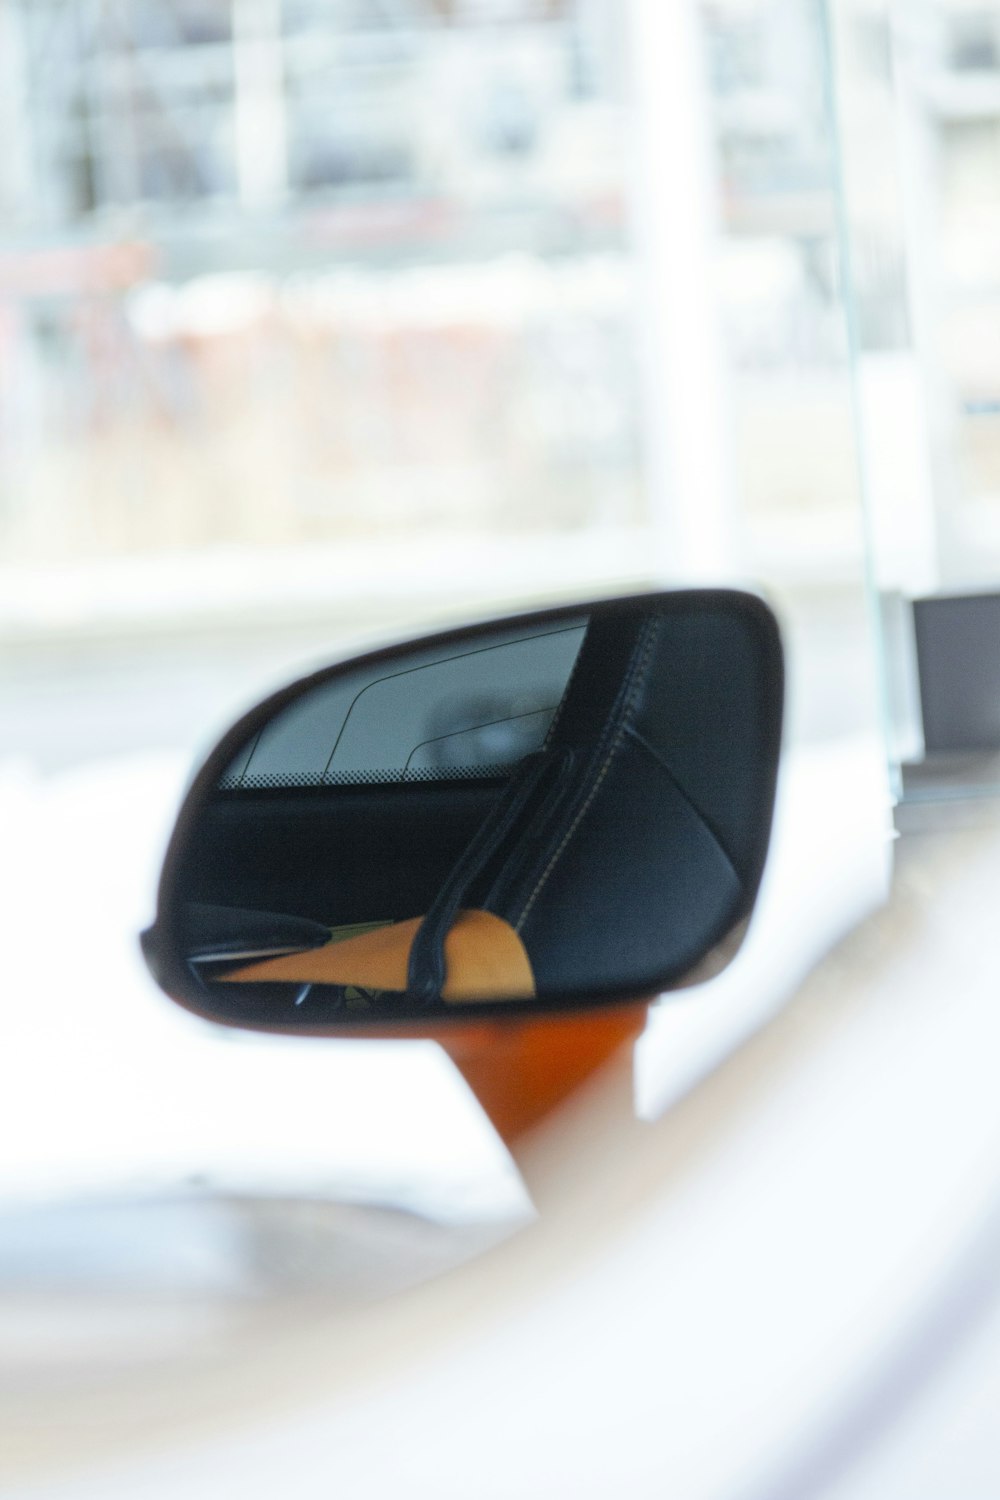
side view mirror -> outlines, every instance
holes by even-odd
[[[634,1001],[717,972],[736,952],[757,894],[769,840],[780,742],[783,663],[775,618],[758,598],[735,591],[656,593],[545,610],[437,634],[339,663],[292,684],[255,707],[226,734],[194,779],[172,835],[161,878],[155,924],[141,938],[149,967],[166,994],[204,1017],[240,1027],[341,1034],[458,1018],[537,1015]]]

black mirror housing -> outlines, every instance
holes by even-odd
[[[780,746],[783,688],[782,649],[774,616],[757,596],[730,590],[687,590],[579,603],[444,632],[344,661],[289,685],[242,717],[207,758],[184,801],[162,871],[155,924],[143,935],[143,950],[155,979],[172,998],[211,1020],[258,1029],[344,1034],[491,1016],[542,1014],[620,1003],[692,983],[728,962],[738,947],[757,896],[768,847]]]

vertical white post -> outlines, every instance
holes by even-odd
[[[282,200],[287,190],[287,131],[281,25],[281,0],[233,0],[233,49],[235,84],[235,128],[238,181],[241,204],[248,209],[262,209]]]
[[[27,91],[26,43],[23,33],[23,15],[20,7],[11,0],[0,0],[0,140],[4,144],[0,156],[0,213],[9,225],[27,217],[32,200],[31,183],[31,151],[28,127],[29,113]]]
[[[719,579],[734,570],[736,560],[724,360],[716,270],[719,219],[710,124],[708,84],[695,0],[625,0],[622,20],[627,27],[627,91],[632,120],[631,219],[636,257],[645,457],[649,504],[658,542],[657,572],[670,579]]]
[[[910,593],[962,585],[964,573],[961,540],[956,534],[955,513],[960,481],[956,467],[956,394],[940,347],[944,272],[941,264],[938,141],[925,84],[939,65],[934,20],[922,7],[913,10],[897,2],[891,6],[894,47],[894,79],[910,316],[920,389],[919,394],[924,427],[918,444],[927,464],[927,483],[914,499],[907,522],[910,534],[923,539],[922,573],[908,588]]]

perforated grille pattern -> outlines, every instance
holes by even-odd
[[[334,771],[325,774],[313,772],[285,772],[244,775],[225,773],[217,783],[218,789],[224,791],[250,791],[315,787],[358,787],[467,780],[489,780],[508,779],[516,768],[512,763],[483,765]]]
[[[319,786],[325,784],[322,775],[318,773],[297,773],[291,772],[243,776],[239,774],[227,773],[220,777],[217,785],[219,790],[231,791],[273,789],[293,787]]]

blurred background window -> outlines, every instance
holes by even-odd
[[[162,1000],[141,965],[135,935],[151,918],[159,859],[195,749],[279,680],[343,654],[354,642],[505,608],[662,582],[758,585],[779,609],[790,674],[776,851],[761,908],[777,914],[715,985],[653,1010],[638,1052],[639,1096],[650,1113],[679,1095],[788,997],[815,960],[886,893],[891,790],[907,801],[1000,789],[1000,17],[996,4],[956,0],[0,0],[0,865],[9,1005],[0,1074],[0,1388],[60,1389],[109,1363],[166,1359],[216,1338],[198,1309],[314,1289],[348,1303],[433,1275],[522,1223],[529,1208],[511,1162],[446,1059],[431,1044],[343,1044],[221,1032]],[[193,1318],[164,1335],[167,1297]],[[942,750],[940,723],[974,741]]]
[[[345,636],[662,581],[760,584],[779,607],[790,661],[788,764],[803,772],[787,821],[802,921],[782,921],[768,985],[808,965],[885,879],[888,788],[878,685],[871,515],[886,511],[874,474],[895,474],[906,516],[885,556],[914,550],[913,483],[928,483],[912,425],[898,413],[920,386],[897,182],[891,35],[884,6],[808,0],[0,0],[0,858],[9,877],[11,929],[21,934],[7,983],[35,995],[38,952],[46,952],[45,1004],[18,1015],[0,1093],[17,1143],[0,1184],[12,1204],[126,1191],[389,1201],[459,1220],[517,1219],[524,1202],[499,1146],[447,1065],[432,1052],[249,1038],[234,1042],[158,1001],[139,963],[134,934],[150,918],[157,859],[195,745],[278,676],[344,650]],[[956,137],[948,181],[976,199],[992,136]],[[871,400],[883,395],[895,417],[880,449],[860,442]],[[672,1032],[655,1059],[677,1062]]]
[[[303,0],[222,0],[165,7],[124,0],[26,3],[4,0],[0,60],[6,148],[0,170],[0,335],[4,347],[0,463],[0,537],[6,559],[78,558],[196,548],[243,540],[265,545],[452,527],[519,530],[637,519],[639,502],[622,192],[622,124],[602,44],[610,22],[603,3],[310,4]]]

